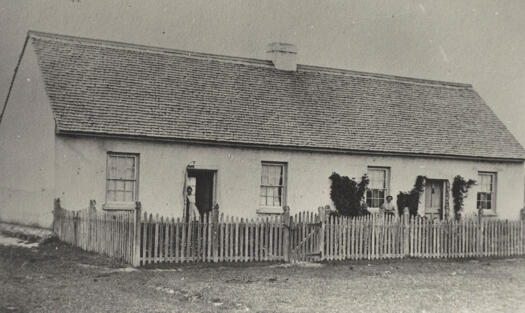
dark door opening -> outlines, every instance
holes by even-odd
[[[198,210],[201,215],[211,211],[214,203],[215,197],[215,177],[216,171],[210,170],[192,169],[188,169],[188,175],[189,179],[195,181],[195,188],[194,192],[195,196],[195,204]]]

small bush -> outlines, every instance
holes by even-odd
[[[366,205],[363,201],[367,187],[369,183],[369,180],[366,174],[362,176],[361,180],[358,184],[355,180],[345,176],[341,176],[334,172],[329,178],[331,181],[331,186],[330,197],[334,204],[339,215],[346,216],[357,216],[369,214],[366,209]]]
[[[408,207],[409,211],[409,214],[413,216],[417,215],[418,208],[419,204],[420,195],[424,190],[425,183],[426,177],[421,175],[417,176],[415,184],[412,190],[408,192],[401,192],[397,195],[397,199],[396,203],[398,208],[399,214],[402,215],[405,207]]]

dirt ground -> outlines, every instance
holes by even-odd
[[[454,261],[409,260],[382,262],[349,262],[329,264],[300,265],[278,264],[242,264],[182,265],[165,268],[135,270],[104,257],[83,251],[55,241],[31,248],[0,245],[0,312],[525,312],[525,258]]]

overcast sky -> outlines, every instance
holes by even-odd
[[[265,58],[265,45],[273,41],[282,41],[297,44],[299,51],[299,63],[438,80],[471,83],[520,142],[525,146],[525,0],[501,1],[494,0],[416,1],[409,0],[359,1],[248,1],[98,0],[0,0],[0,106],[4,103],[7,92],[28,29],[55,33],[220,54],[258,58]]]

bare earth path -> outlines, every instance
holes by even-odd
[[[525,312],[525,258],[460,261],[443,261],[411,260],[387,262],[348,262],[328,265],[298,266],[261,264],[173,266],[169,269],[150,269],[132,270],[101,256],[84,252],[58,242],[50,242],[35,248],[0,245],[0,312]]]

